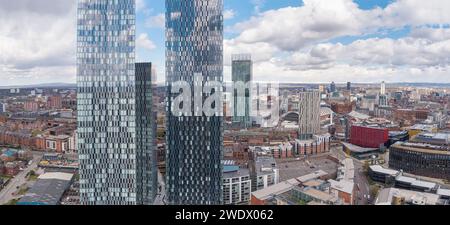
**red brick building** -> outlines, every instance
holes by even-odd
[[[389,136],[389,130],[385,128],[379,128],[360,126],[355,126],[355,125],[351,127],[350,143],[361,147],[370,148],[379,148],[381,144],[385,144],[388,140]]]
[[[47,108],[52,109],[61,109],[62,107],[62,97],[59,95],[55,95],[53,96],[49,96],[47,100]]]
[[[39,104],[37,102],[33,101],[28,101],[24,103],[24,110],[30,112],[34,112],[39,110]]]

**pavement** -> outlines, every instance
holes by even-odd
[[[31,170],[35,170],[38,166],[38,164],[42,157],[44,153],[40,152],[33,152],[33,157],[32,164],[28,166],[22,171],[21,171],[14,177],[8,182],[7,186],[3,188],[0,192],[0,205],[8,204],[7,203],[11,200],[17,198],[21,196],[16,196],[12,195],[17,191],[17,187],[21,186],[27,182],[26,176]]]

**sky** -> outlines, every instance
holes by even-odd
[[[450,83],[450,12],[450,1],[443,0],[256,0],[224,0],[224,79],[231,80],[231,54],[251,53],[254,64],[254,79],[258,81],[266,81],[302,83],[357,82],[425,82]],[[37,84],[42,83],[76,83],[76,0],[0,0],[0,86]],[[164,0],[136,0],[137,8],[137,61],[150,61],[157,67],[158,82],[163,83],[165,74],[164,65],[165,50],[164,45]]]

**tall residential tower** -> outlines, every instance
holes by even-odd
[[[146,169],[140,170],[140,166],[149,166],[149,162],[143,162],[136,159],[142,156],[141,151],[148,151],[140,148],[136,122],[143,122],[135,117],[138,109],[137,104],[135,65],[135,0],[78,0],[77,61],[77,79],[78,93],[77,98],[78,118],[77,142],[79,151],[80,175],[80,199],[82,204],[91,205],[123,205],[146,204],[151,201],[152,192],[141,185],[147,186],[151,183],[142,179],[150,179],[145,173]]]
[[[243,127],[251,127],[252,123],[251,115],[252,105],[252,99],[251,95],[252,89],[252,64],[251,55],[247,54],[239,54],[237,55],[232,55],[232,69],[233,95],[233,123],[236,123]]]
[[[207,116],[203,113],[199,115],[194,115],[194,104],[199,98],[204,101],[212,92],[205,94],[199,93],[196,89],[204,87],[207,81],[223,82],[223,0],[166,0],[166,72],[167,96],[166,141],[167,145],[166,166],[166,180],[167,200],[169,204],[192,204],[196,205],[211,204],[221,204],[222,182],[222,168],[221,163],[223,144],[223,119],[221,115]],[[180,104],[174,103],[180,93],[173,93],[171,88],[182,81],[190,88],[190,93],[183,93],[191,97]],[[187,114],[181,115],[172,111],[173,106],[190,110],[191,115]],[[215,102],[214,107],[221,107],[222,103]]]
[[[157,177],[156,132],[156,123],[157,117],[155,109],[156,108],[153,96],[156,80],[154,75],[155,71],[151,63],[135,63],[136,101],[136,135],[137,139],[136,154],[136,160],[137,200],[138,204],[151,205],[156,197],[157,191]]]
[[[311,91],[301,92],[299,94],[299,139],[304,140],[313,138],[313,135],[320,133],[320,92],[315,90]]]

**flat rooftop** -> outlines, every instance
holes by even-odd
[[[400,171],[389,169],[383,168],[382,166],[378,165],[373,165],[369,167],[372,171],[379,173],[390,175],[392,176],[396,176],[399,172]]]
[[[419,192],[401,189],[393,188],[386,188],[381,190],[376,201],[376,205],[391,205],[394,197],[404,198],[406,202],[410,203],[414,201],[419,202],[415,204],[424,205],[435,205],[438,203],[439,199],[439,195],[434,194],[430,193]]]
[[[292,189],[299,184],[298,180],[292,179],[290,180],[281,182],[277,184],[270,186],[266,188],[252,193],[253,196],[260,200],[266,200],[276,195],[284,193]]]
[[[65,191],[69,188],[73,175],[74,174],[55,172],[57,173],[47,173],[40,176],[36,182],[26,194],[20,200],[17,204],[20,205],[58,205]]]
[[[353,182],[343,180],[339,181],[332,180],[328,180],[328,181],[331,185],[331,188],[334,189],[341,191],[346,193],[353,194],[354,184]]]
[[[279,171],[280,181],[287,180],[304,176],[315,172],[321,170],[329,174],[335,174],[339,165],[335,162],[325,157],[311,158],[295,160],[277,159],[277,163]]]
[[[316,171],[312,173],[296,178],[298,181],[302,183],[319,178],[320,177],[328,175],[328,173],[322,170],[317,170],[319,171]]]
[[[418,143],[402,142],[397,142],[390,148],[394,147],[401,150],[415,151],[416,152],[431,154],[450,155],[450,151],[447,147],[434,145],[430,144]]]
[[[311,188],[303,190],[304,193],[312,197],[322,201],[325,202],[337,202],[338,200],[337,198],[327,193],[313,188]]]
[[[352,152],[357,153],[366,153],[376,151],[378,151],[378,148],[366,148],[355,145],[350,143],[344,142],[342,142],[343,145]]]

